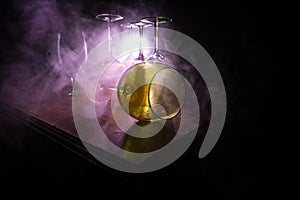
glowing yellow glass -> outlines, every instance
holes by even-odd
[[[180,111],[184,101],[185,95],[185,84],[181,75],[174,69],[164,64],[153,62],[142,62],[137,64],[136,64],[127,70],[121,77],[117,87],[119,101],[123,109],[134,118],[140,121],[154,121],[162,119],[170,119],[176,116]]]

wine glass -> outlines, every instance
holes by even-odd
[[[156,60],[156,59],[160,60],[164,59],[164,55],[163,54],[159,52],[158,43],[158,25],[161,24],[165,23],[172,22],[172,19],[167,17],[161,16],[158,16],[154,17],[145,17],[141,19],[142,22],[147,23],[154,24],[154,51],[151,56],[147,59],[147,61],[150,60]]]
[[[121,105],[126,112],[132,117],[140,121],[138,124],[143,126],[155,121],[164,119],[165,120],[174,118],[180,111],[185,97],[185,84],[181,75],[173,68],[165,64],[157,62],[165,58],[158,50],[158,24],[173,21],[169,18],[161,17],[149,17],[147,18],[142,18],[141,22],[145,24],[154,24],[155,32],[155,46],[153,54],[145,62],[143,56],[138,56],[143,62],[138,63],[129,68],[122,76],[118,84],[118,98]]]
[[[75,69],[72,67],[77,67],[81,64],[76,62],[76,59],[70,58],[72,57],[66,56],[63,60],[62,56],[62,40],[62,35],[65,35],[65,33],[59,33],[61,32],[57,33],[57,52],[58,62],[61,67],[66,69],[65,73],[70,80],[71,84],[70,87],[67,87],[66,95],[71,97],[77,95],[77,92],[74,86],[76,75],[77,77],[77,68]],[[82,39],[83,43],[82,50],[80,50],[80,52],[84,51],[84,60],[88,59],[87,58],[87,48],[86,35],[84,31],[82,31],[81,34]],[[65,60],[68,59],[68,62],[63,62],[64,59]],[[63,36],[65,38],[69,37],[66,33],[66,36]],[[65,55],[67,55],[68,51]],[[75,65],[79,64],[78,65],[78,66]]]
[[[112,59],[116,59],[113,57],[111,43],[112,39],[111,34],[111,23],[114,22],[124,19],[125,18],[119,15],[115,14],[103,13],[105,14],[98,14],[96,17],[96,19],[101,20],[107,22],[107,31],[108,47],[108,55],[107,59],[114,60]]]
[[[138,27],[139,31],[139,54],[137,58],[134,60],[141,61],[143,62],[144,61],[143,46],[143,32],[144,28],[151,26],[150,24],[145,23],[141,21],[137,22],[134,23],[135,27]]]
[[[125,45],[128,45],[130,50],[128,53],[128,56],[124,59],[123,63],[127,66],[129,65],[128,62],[131,62],[134,58],[134,56],[131,49],[134,47],[133,41],[134,37],[133,36],[133,32],[134,24],[129,22],[125,22],[127,23],[123,23],[120,25],[122,28],[129,29],[129,37],[127,37],[127,39],[128,43]]]
[[[122,24],[122,27],[131,29],[130,30],[130,41],[132,38],[132,29],[138,29],[139,31],[139,52],[138,57],[132,59],[132,54],[131,52],[126,60],[131,60],[131,66],[133,63],[135,64],[139,62],[143,62],[145,57],[143,53],[143,32],[144,28],[151,26],[151,24],[149,23],[145,23],[141,21],[137,21],[139,22],[135,22]]]
[[[116,89],[116,83],[118,79],[118,75],[125,69],[124,65],[117,60],[113,55],[112,48],[111,25],[112,22],[115,22],[123,19],[123,17],[119,15],[115,14],[103,13],[105,14],[100,14],[96,16],[96,19],[101,20],[107,22],[107,39],[108,43],[107,50],[107,55],[105,59],[101,60],[97,67],[101,69],[103,72],[100,77],[92,74],[92,77],[88,77],[85,86],[85,92],[87,96],[92,102],[97,103],[101,103],[109,100],[111,96],[112,91]],[[95,84],[95,80],[98,80],[99,79],[98,84]]]

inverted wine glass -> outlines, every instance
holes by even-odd
[[[145,59],[145,57],[143,51],[143,40],[144,42],[143,34],[144,28],[151,26],[151,24],[139,21],[137,22],[127,23],[122,25],[122,27],[131,29],[130,30],[130,39],[132,39],[132,29],[138,29],[139,33],[139,49],[138,56],[136,57],[132,57],[132,52],[130,52],[128,57],[126,60],[127,66],[128,64],[128,60],[131,65],[135,64],[139,62],[143,62]]]
[[[108,44],[107,49],[107,54],[106,58],[100,61],[96,68],[102,69],[103,73],[99,77],[95,75],[95,76],[87,78],[85,86],[85,91],[88,98],[95,103],[100,103],[109,100],[111,96],[112,90],[116,90],[116,86],[115,86],[119,76],[126,67],[116,59],[113,55],[112,46],[111,27],[111,23],[124,19],[121,15],[105,13],[104,14],[100,14],[96,16],[96,20],[97,19],[107,22],[107,40]],[[99,80],[97,84],[95,84],[95,80]]]
[[[173,21],[169,18],[161,17],[149,17],[147,18],[142,18],[141,22],[150,24],[154,24],[155,34],[155,46],[153,54],[145,62],[143,57],[141,57],[144,62],[137,63],[128,69],[122,76],[118,84],[118,98],[121,105],[126,112],[132,117],[138,120],[141,125],[146,125],[154,121],[161,120],[166,120],[174,118],[180,111],[184,101],[185,95],[185,84],[183,78],[176,70],[169,66],[160,62],[164,57],[158,50],[158,40],[157,35],[158,24]]]
[[[164,55],[163,54],[159,52],[159,46],[158,48],[159,43],[158,32],[158,28],[159,24],[168,23],[168,22],[172,22],[172,19],[167,17],[161,16],[158,16],[154,17],[145,17],[140,20],[145,23],[149,23],[154,25],[154,50],[152,54],[147,60],[147,61],[154,60],[160,60],[164,59]]]

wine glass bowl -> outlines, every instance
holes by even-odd
[[[119,80],[117,93],[119,101],[123,109],[132,117],[143,122],[151,122],[164,119],[170,119],[176,116],[180,111],[184,101],[185,95],[185,84],[183,79],[179,73],[171,67],[164,64],[151,62],[142,62],[134,65],[125,72]]]

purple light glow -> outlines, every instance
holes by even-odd
[[[111,24],[111,36],[125,30],[119,25],[122,23],[136,21],[143,17],[156,14],[156,8],[152,6],[144,6],[143,2],[134,2],[129,5],[125,3],[114,3],[103,1],[79,1],[73,2],[67,1],[61,2],[50,0],[35,0],[24,2],[16,1],[12,1],[10,5],[14,12],[6,25],[6,31],[10,39],[7,43],[3,56],[7,60],[4,72],[5,76],[0,87],[0,92],[2,101],[12,103],[19,106],[25,106],[33,103],[37,106],[42,102],[50,97],[61,96],[64,88],[70,84],[70,80],[66,71],[74,74],[81,64],[87,55],[84,52],[84,47],[89,52],[98,44],[107,39],[107,23],[94,19],[98,13],[114,12],[123,16],[125,19]],[[122,45],[129,45],[139,41],[136,35]],[[86,44],[83,44],[82,35],[84,31],[86,38]],[[58,35],[60,44],[59,55],[58,54]]]

